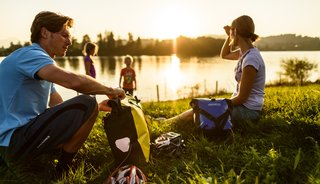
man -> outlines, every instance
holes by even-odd
[[[124,98],[125,94],[123,90],[119,88],[113,88],[105,86],[90,76],[72,73],[61,68],[56,65],[53,59],[56,56],[64,56],[69,45],[71,45],[71,36],[69,30],[73,25],[73,19],[69,17],[46,11],[36,15],[31,27],[31,39],[32,45],[16,50],[4,59],[0,64],[0,148],[0,153],[3,158],[8,161],[26,161],[51,150],[60,149],[62,153],[56,168],[58,172],[62,172],[67,171],[75,155],[87,138],[92,128],[97,116],[99,110],[108,110],[107,103],[107,99],[98,105],[95,99],[87,95],[81,95],[64,102],[55,88],[55,84],[77,91],[84,94],[101,94],[106,95],[110,98],[117,97]]]

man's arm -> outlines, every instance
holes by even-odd
[[[72,89],[81,93],[88,94],[103,94],[108,95],[109,98],[111,98],[119,96],[119,97],[124,99],[125,95],[122,89],[108,87],[99,82],[95,79],[87,75],[73,73],[57,66],[52,64],[53,65],[48,65],[40,69],[37,73],[37,74],[40,78],[57,84],[67,88]]]

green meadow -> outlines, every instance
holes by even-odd
[[[155,120],[159,117],[169,118],[190,108],[189,103],[191,99],[183,99],[174,101],[141,103],[146,116],[152,142],[161,134],[171,131],[180,133],[186,145],[181,155],[174,157],[168,157],[164,155],[156,155],[152,151],[150,161],[145,167],[141,168],[148,179],[148,183],[170,184],[243,183],[320,183],[320,149],[318,143],[320,139],[320,116],[319,112],[320,100],[320,87],[317,83],[303,86],[267,87],[262,117],[258,123],[244,123],[238,128],[234,130],[234,142],[229,142],[208,140],[200,134],[193,123],[180,121],[170,123]],[[114,159],[103,128],[102,119],[105,114],[101,112],[89,137],[76,157],[77,169],[72,171],[68,177],[63,178],[55,183],[102,183],[114,170]],[[11,164],[7,167],[2,165],[0,171],[0,183],[50,183],[54,172],[55,158],[54,154],[42,156],[30,163],[23,165]],[[209,96],[213,98],[222,98],[229,97],[230,93],[217,96]]]

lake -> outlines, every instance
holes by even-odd
[[[137,91],[134,93],[143,101],[147,101],[168,100],[172,100],[189,96],[193,94],[208,94],[223,90],[229,92],[234,90],[236,85],[233,72],[237,61],[224,60],[218,57],[194,57],[186,59],[181,59],[173,55],[174,56],[148,56],[134,57],[133,68],[135,69],[137,77]],[[281,70],[281,60],[295,57],[303,59],[305,58],[314,63],[318,63],[318,69],[312,72],[309,80],[314,81],[320,78],[319,74],[320,62],[320,51],[274,51],[270,52],[261,52],[265,62],[266,68],[266,82],[271,83],[279,80]],[[118,87],[121,68],[125,67],[122,56],[120,57],[94,57],[97,74],[97,79],[107,86]],[[56,59],[58,65],[68,70],[85,74],[83,59],[80,55],[79,57],[65,57]],[[78,94],[74,91],[58,86],[58,90],[65,100],[73,97]],[[97,95],[98,102],[105,98],[103,95]],[[0,57],[1,62],[5,57]]]

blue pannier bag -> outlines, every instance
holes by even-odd
[[[219,99],[199,98],[195,98],[191,100],[190,105],[193,109],[193,116],[195,124],[196,124],[206,137],[217,139],[225,139],[231,135],[233,135],[232,129],[233,127],[231,116],[232,106],[231,101],[227,99]]]

